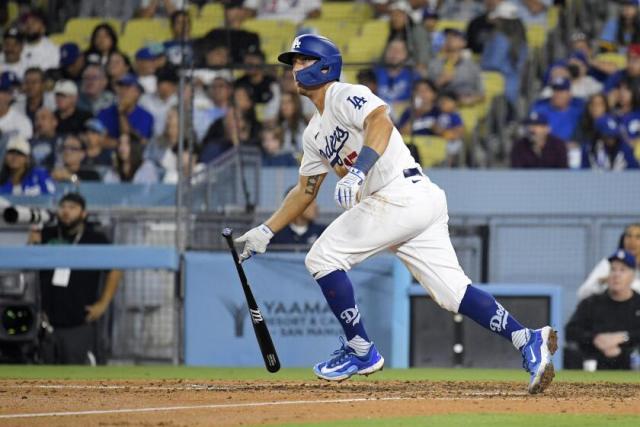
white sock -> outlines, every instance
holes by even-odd
[[[371,342],[367,341],[358,335],[357,335],[347,342],[348,346],[353,349],[356,355],[360,357],[365,356],[368,352],[372,344]]]
[[[524,328],[517,331],[511,333],[511,338],[512,342],[515,348],[519,350],[529,341],[530,335],[530,331],[528,328]]]

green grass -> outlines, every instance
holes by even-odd
[[[613,424],[617,427],[637,427],[640,422],[640,417],[616,415],[602,415],[546,414],[531,415],[513,414],[448,414],[446,415],[438,415],[418,417],[385,419],[368,419],[337,421],[318,423],[294,424],[280,424],[281,426],[292,427],[302,426],[307,427],[390,427],[420,426],[475,427],[494,427],[498,426],[521,427],[599,427]]]
[[[275,374],[268,373],[265,369],[255,368],[220,368],[173,366],[103,366],[99,367],[71,366],[6,365],[0,365],[0,379],[54,379],[97,380],[116,379],[120,380],[147,379],[151,380],[166,379],[212,380],[293,380],[308,381],[316,379],[309,368],[293,368],[283,369]],[[522,370],[413,368],[414,369],[387,369],[369,378],[358,377],[351,379],[357,381],[422,380],[457,381],[526,381],[527,376]],[[585,382],[602,381],[636,383],[640,382],[640,375],[632,375],[623,371],[599,371],[591,373],[580,371],[558,371],[556,381],[574,381]]]

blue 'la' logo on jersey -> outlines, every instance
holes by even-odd
[[[349,136],[349,132],[337,126],[336,127],[332,134],[324,137],[325,141],[325,148],[319,150],[321,156],[330,161],[330,165],[333,167],[337,164],[341,166],[343,163],[339,156],[339,152],[344,146]]]
[[[366,98],[357,96],[349,96],[347,99],[353,106],[355,109],[360,110],[365,103],[367,102]]]

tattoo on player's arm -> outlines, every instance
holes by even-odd
[[[314,176],[310,176],[307,178],[307,182],[305,188],[305,194],[314,195],[316,193],[320,175],[316,175]]]

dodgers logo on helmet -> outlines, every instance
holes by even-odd
[[[290,50],[279,55],[278,60],[283,63],[293,66],[293,57],[297,54],[303,55],[318,59],[318,61],[312,65],[295,73],[296,80],[303,86],[317,86],[332,81],[339,80],[342,64],[342,58],[339,50],[333,42],[325,37],[313,34],[304,34],[295,38],[293,42]]]

